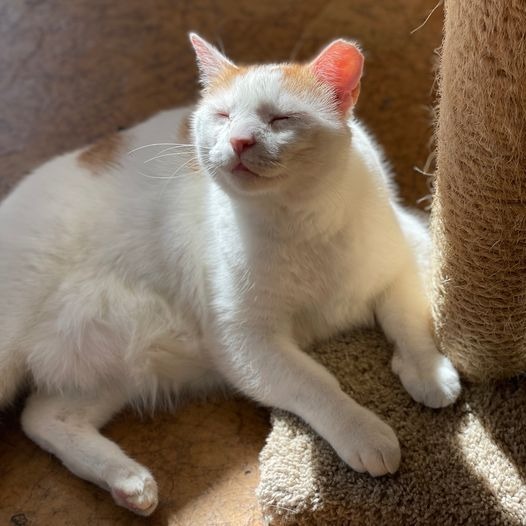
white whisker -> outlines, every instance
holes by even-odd
[[[165,148],[159,152],[158,153],[159,155],[165,152],[175,149],[179,149],[190,148],[185,145],[174,145],[176,146],[171,146],[167,148]],[[192,145],[192,149],[195,149],[195,147],[196,146]]]
[[[197,147],[191,143],[184,144],[186,143],[179,143],[165,142],[163,143],[153,143],[140,146],[128,151],[128,155],[133,153],[139,150],[150,147],[162,146],[177,147],[184,147],[193,148]],[[203,149],[212,149],[204,146],[199,146],[198,148]]]
[[[191,175],[191,173],[190,172],[186,173],[182,173],[174,176],[175,175],[163,176],[155,176],[147,174],[143,172],[139,172],[141,175],[147,178],[152,179],[168,180],[172,179],[176,179],[183,176]]]
[[[176,176],[180,170],[186,166],[191,162],[198,159],[195,158],[197,157],[192,157],[180,166],[178,168],[171,176],[172,177]]]
[[[186,166],[191,162],[198,159],[194,157],[189,159],[184,163],[181,166],[180,165],[176,171],[169,175],[164,176],[160,176],[147,174],[141,171],[139,171],[140,174],[147,178],[151,179],[155,179],[168,180],[177,178],[184,175],[190,175],[193,173],[186,173],[180,174],[178,175],[179,171]]]
[[[161,155],[157,155],[148,159],[143,162],[143,164],[145,164],[156,159],[159,159],[164,157],[168,157],[186,155],[193,155],[196,153],[193,151],[189,151],[187,152],[178,152],[166,153]]]
[[[175,146],[178,144],[176,143],[171,143],[165,142],[167,143],[153,143],[137,147],[127,152],[129,154],[133,153],[139,150],[150,147],[159,146],[169,146],[167,145]]]
[[[139,173],[143,176],[150,179],[163,179],[161,180],[171,179],[171,176],[156,176],[147,174],[141,171],[137,172]]]

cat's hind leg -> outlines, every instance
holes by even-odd
[[[121,393],[109,393],[101,394],[96,397],[67,397],[66,395],[35,393],[29,397],[22,416],[22,426],[27,435],[43,448],[57,456],[73,473],[110,491],[116,503],[140,515],[150,515],[155,509],[158,502],[156,482],[148,470],[127,456],[116,444],[100,434],[98,429],[108,421],[127,401]]]

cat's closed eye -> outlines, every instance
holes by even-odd
[[[278,115],[270,118],[269,123],[272,124],[279,121],[284,121],[289,119],[291,117],[287,115]]]

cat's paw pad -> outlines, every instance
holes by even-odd
[[[341,458],[355,471],[368,473],[374,477],[395,473],[399,468],[401,457],[400,445],[392,428],[372,413],[368,412],[357,421],[345,448],[339,453]]]
[[[424,364],[417,364],[409,358],[403,358],[398,352],[393,356],[392,369],[400,378],[405,388],[415,401],[432,408],[440,408],[450,405],[455,402],[461,391],[460,379],[458,373],[448,358],[437,352]]]
[[[158,502],[157,484],[146,469],[134,470],[119,477],[111,484],[110,490],[114,499],[117,504],[126,508],[135,513],[145,516],[150,515],[156,509]]]

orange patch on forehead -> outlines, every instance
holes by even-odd
[[[325,90],[321,84],[316,78],[308,66],[299,64],[288,64],[280,66],[283,76],[283,83],[284,87],[294,93],[302,95],[304,94],[311,95],[320,94]]]
[[[118,161],[119,155],[124,146],[124,140],[121,134],[115,133],[96,142],[91,146],[84,150],[78,157],[78,161],[80,165],[92,171],[93,173],[98,174],[104,170],[113,167],[118,166]]]
[[[301,95],[315,96],[317,94],[322,94],[325,90],[324,86],[319,81],[307,65],[297,64],[283,64],[273,67],[282,73],[283,86],[291,92]],[[235,79],[247,73],[252,69],[256,69],[258,66],[237,67],[233,66],[231,67],[227,66],[210,82],[205,91],[208,93],[227,88],[232,85]]]
[[[224,89],[228,87],[233,83],[234,79],[246,73],[248,68],[244,67],[226,66],[218,73],[208,85],[205,90],[208,94],[218,90]]]

